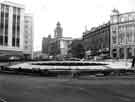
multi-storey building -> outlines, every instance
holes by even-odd
[[[68,55],[68,52],[70,48],[68,47],[70,46],[72,42],[72,38],[70,37],[62,37],[64,38],[54,39],[50,42],[49,53],[52,54],[52,52],[55,56],[58,55],[63,56],[63,57]]]
[[[48,54],[49,55],[51,55],[58,56],[56,55],[65,56],[68,54],[69,47],[68,47],[72,42],[72,38],[70,37],[63,37],[63,28],[61,26],[60,22],[57,22],[56,27],[54,31],[54,38],[49,37],[51,36],[45,37],[43,38],[42,43],[42,52]]]
[[[111,48],[110,55],[115,58],[117,57],[118,58],[132,58],[130,57],[135,56],[135,12],[131,12],[123,13],[120,14],[118,10],[113,10],[113,13],[110,18],[111,26],[110,31],[111,29]]]
[[[25,14],[24,19],[24,53],[25,59],[32,59],[33,57],[33,16],[30,14]]]
[[[11,56],[15,55],[18,56],[22,56],[23,52],[23,43],[24,39],[23,35],[24,25],[23,27],[24,23],[24,6],[19,4],[14,3],[5,1],[6,2],[0,2],[0,57],[7,56]]]
[[[59,54],[62,56],[66,56],[68,53],[69,48],[68,47],[72,42],[72,38],[70,37],[63,37],[63,28],[61,26],[60,22],[57,22],[56,27],[54,33],[54,39],[56,40],[52,41],[55,43],[56,42],[58,46],[59,50]]]
[[[63,57],[64,56],[68,55],[68,52],[70,48],[69,47],[71,44],[73,39],[70,37],[64,37],[57,40],[60,42],[60,53]]]
[[[101,54],[103,54],[107,56],[109,55],[110,47],[110,22],[107,23],[102,25],[99,25],[101,26],[91,28],[91,29],[89,32],[88,30],[83,33],[83,41],[86,52],[91,52],[89,53],[90,55],[88,56],[95,56]]]
[[[48,37],[43,37],[42,42],[42,53],[47,54],[49,55],[51,43],[53,39],[50,34],[49,36],[48,34]]]
[[[0,59],[5,60],[7,60],[11,58],[14,59],[24,59],[25,56],[29,56],[31,57],[33,49],[33,21],[32,16],[24,13],[25,9],[23,5],[14,3],[13,2],[5,1],[4,2],[0,1]]]

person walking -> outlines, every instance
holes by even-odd
[[[135,57],[134,55],[132,62],[131,69],[135,69]]]

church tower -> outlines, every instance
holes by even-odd
[[[63,34],[63,30],[61,26],[60,22],[57,22],[56,27],[54,31],[54,38],[58,39],[56,38],[62,38],[63,36],[62,32]]]

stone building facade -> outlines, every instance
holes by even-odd
[[[24,6],[22,5],[11,2],[5,1],[4,2],[0,1],[0,59],[9,59],[9,58],[14,56],[14,58],[17,57],[18,57],[18,58],[23,56],[23,50],[24,38],[23,34],[24,36],[23,30],[24,32]]]
[[[69,47],[68,47],[72,42],[72,38],[70,37],[63,37],[63,28],[61,26],[60,22],[57,22],[56,27],[54,31],[54,38],[49,37],[51,36],[45,37],[43,38],[42,43],[42,52],[49,55],[58,56],[56,55],[62,56],[66,56],[68,53]]]
[[[33,15],[31,14],[25,14],[24,19],[24,53],[25,59],[33,59]]]
[[[43,37],[42,42],[42,53],[47,54],[49,54],[50,50],[51,43],[53,39],[52,39],[51,35],[48,35],[48,37]]]
[[[26,46],[25,41],[27,40],[25,36],[23,36],[27,33],[25,31],[27,30],[28,32],[28,29],[25,29],[25,25],[27,25],[25,21],[26,21],[25,16],[25,9],[24,5],[23,5],[8,1],[0,1],[0,59],[5,60],[9,60],[10,58],[15,59],[24,59],[25,51],[26,53],[25,44]],[[34,40],[33,39],[33,36],[29,36],[29,40],[28,41]],[[33,24],[28,24],[28,26],[32,26],[34,24],[32,23]],[[33,45],[33,41],[29,43],[31,44],[29,45]],[[31,50],[32,53],[33,46],[32,46],[30,50]],[[33,33],[34,32],[30,33],[32,35]]]
[[[110,55],[114,58],[119,58],[121,59],[126,58],[124,59],[128,58],[132,58],[130,57],[135,56],[135,12],[119,13],[119,11],[117,10],[113,10],[113,13],[110,18],[111,26],[110,25],[111,35],[111,46]]]
[[[105,56],[109,56],[110,46],[110,22],[107,23],[102,25],[99,25],[101,26],[90,28],[92,29],[88,31],[88,30],[83,33],[83,41],[86,52],[91,52],[89,54],[91,55],[89,56],[94,56],[102,54],[106,55],[105,54],[107,55]]]

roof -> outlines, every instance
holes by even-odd
[[[61,37],[63,38],[59,38],[59,40],[73,40],[72,37]]]
[[[14,7],[16,7],[24,9],[26,7],[24,5],[17,3],[16,3],[9,1],[0,1],[0,4],[3,4],[8,5]]]

